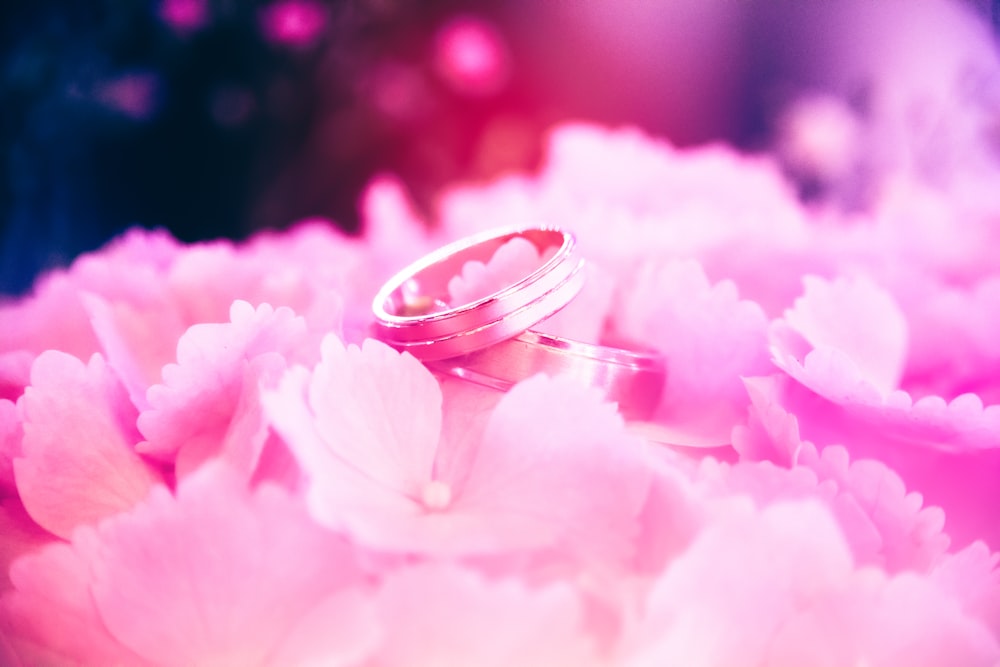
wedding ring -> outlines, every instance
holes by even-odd
[[[533,331],[526,331],[520,335],[486,348],[457,357],[428,363],[429,368],[505,392],[519,382],[539,373],[568,376],[588,386],[596,386],[603,390],[606,399],[617,403],[623,417],[630,420],[645,420],[652,416],[659,402],[665,384],[666,366],[664,357],[658,352],[590,344]]]
[[[656,351],[592,344],[529,330],[568,304],[579,293],[583,282],[582,261],[575,256],[575,239],[568,232],[546,227],[489,231],[449,244],[403,269],[385,284],[373,301],[374,335],[397,349],[410,352],[437,373],[445,373],[502,391],[538,373],[566,376],[603,391],[607,400],[618,403],[619,412],[628,420],[645,420],[653,415],[663,392],[667,372],[665,358]],[[466,304],[452,305],[447,286],[469,261],[487,263],[501,246],[518,236],[531,242],[542,256],[553,255],[529,275],[485,297]]]
[[[407,351],[420,360],[430,361],[465,355],[517,336],[565,306],[579,293],[583,283],[582,260],[576,257],[576,241],[568,232],[546,227],[501,229],[470,237],[445,246],[405,268],[389,280],[375,297],[372,308],[375,316],[374,330],[375,336],[397,349]],[[489,262],[496,250],[517,236],[531,242],[541,255],[554,251],[553,255],[533,272],[503,289],[467,304],[450,305],[447,285],[453,277],[460,274],[467,261]]]

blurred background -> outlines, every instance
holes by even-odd
[[[94,249],[128,226],[164,227],[186,242],[216,237],[243,238],[259,229],[284,227],[303,217],[326,216],[348,231],[357,229],[357,197],[371,177],[384,171],[399,175],[423,210],[430,213],[436,192],[449,183],[489,180],[506,172],[537,168],[548,128],[568,119],[637,126],[683,147],[721,141],[747,151],[773,151],[807,200],[833,196],[841,206],[864,206],[870,173],[900,159],[932,180],[943,149],[983,151],[988,161],[1000,154],[1000,91],[996,51],[1000,0],[656,0],[267,0],[4,0],[0,13],[0,294],[22,294],[40,270],[65,265],[81,252]],[[862,138],[870,128],[892,128],[901,138],[875,155]],[[949,128],[969,126],[972,132],[940,131]]]

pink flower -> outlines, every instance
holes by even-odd
[[[333,335],[324,340],[321,361],[311,373],[302,367],[288,372],[278,391],[265,397],[269,415],[310,479],[308,495],[311,514],[325,525],[343,529],[372,546],[429,554],[486,554],[557,547],[581,558],[620,562],[629,556],[637,528],[636,520],[648,483],[639,442],[628,436],[613,406],[601,402],[597,394],[568,381],[535,376],[501,397],[491,412],[482,403],[497,401],[488,390],[461,386],[454,397],[443,395],[437,379],[409,354],[400,354],[373,340],[347,348]],[[472,406],[461,401],[482,393]]]

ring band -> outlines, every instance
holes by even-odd
[[[666,364],[664,357],[656,351],[641,351],[579,342],[534,331],[526,331],[517,337],[459,357],[427,363],[429,368],[503,391],[509,390],[513,385],[538,373],[568,376],[586,385],[600,387],[608,400],[616,402],[623,417],[630,420],[643,420],[652,416],[658,404],[665,384]]]
[[[423,362],[464,355],[515,337],[565,306],[579,293],[583,283],[582,260],[576,257],[576,241],[569,232],[547,227],[532,227],[494,231],[470,237],[445,246],[405,268],[388,281],[375,297],[372,307],[375,316],[374,333],[378,338],[397,349],[408,351]],[[448,304],[448,283],[470,261],[488,262],[496,250],[516,236],[530,241],[542,255],[555,248],[554,255],[526,277],[499,291],[469,303],[453,307]]]

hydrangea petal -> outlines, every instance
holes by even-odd
[[[309,613],[331,596],[359,589],[363,582],[351,547],[343,538],[314,525],[297,502],[276,488],[264,487],[250,495],[240,477],[219,464],[204,467],[181,482],[175,499],[161,486],[136,510],[108,521],[76,540],[93,570],[93,598],[110,632],[123,644],[156,664],[262,664]],[[337,633],[344,655],[357,655],[358,645],[371,641],[367,633],[351,634]],[[340,599],[353,613],[364,614],[364,606],[356,595]],[[331,651],[331,664],[337,664]]]
[[[327,596],[296,622],[267,660],[265,664],[280,667],[288,665],[299,667],[335,667],[368,664],[365,660],[372,654],[382,633],[379,627],[375,609],[369,591],[346,590]]]
[[[339,529],[351,524],[353,533],[377,542],[384,531],[385,516],[410,515],[418,511],[417,501],[405,493],[408,487],[423,488],[414,471],[404,469],[403,462],[414,455],[407,448],[428,450],[416,459],[419,473],[429,475],[433,467],[433,451],[437,438],[437,432],[412,432],[386,422],[401,416],[418,424],[440,420],[440,391],[429,372],[409,355],[403,357],[373,341],[363,348],[347,347],[331,335],[323,342],[322,359],[313,374],[301,366],[290,369],[282,379],[277,390],[266,392],[263,399],[267,417],[309,478],[308,499],[312,515],[319,522]],[[359,446],[350,440],[352,432],[345,429],[354,429],[364,443],[378,436],[398,438],[402,441],[378,442],[376,451],[362,453],[362,464],[357,464],[349,457]],[[353,365],[353,373],[364,379],[368,374],[366,366],[377,367],[384,362],[380,383],[369,379],[356,390],[348,368],[342,373],[342,366]],[[392,405],[380,394],[382,382],[393,382],[399,381],[391,395],[402,404]],[[411,386],[414,391],[396,391],[401,386]],[[368,418],[374,420],[373,429],[366,427]],[[351,410],[340,410],[342,399]],[[399,447],[400,458],[394,456],[393,447]],[[337,439],[328,443],[326,433]],[[336,447],[344,442],[343,452]],[[377,468],[383,462],[386,470]],[[343,429],[337,420],[345,422]]]
[[[879,396],[877,389],[864,381],[851,361],[837,351],[816,350],[807,354],[805,364],[799,364],[791,354],[783,356],[783,365],[798,382],[783,383],[780,401],[785,410],[797,416],[802,437],[822,448],[831,444],[844,444],[854,459],[866,458],[880,461],[900,475],[908,489],[919,492],[929,504],[939,506],[946,512],[948,533],[959,547],[977,539],[983,539],[992,545],[1000,544],[1000,530],[988,509],[1000,500],[995,480],[1000,471],[1000,406],[985,407],[974,395],[959,397],[948,403],[937,397],[926,397],[914,403],[905,392],[895,391],[885,397]]]
[[[783,503],[755,512],[749,505],[736,503],[717,510],[717,516],[700,532],[688,550],[673,562],[653,588],[645,618],[631,631],[625,645],[632,655],[622,663],[631,666],[669,664],[747,666],[763,664],[771,637],[799,605],[850,575],[852,564],[850,554],[830,516],[818,505],[810,503]]]
[[[989,666],[999,656],[997,643],[981,623],[961,612],[956,600],[926,580],[908,573],[891,579],[876,570],[857,570],[830,514],[813,501],[771,505],[758,513],[738,504],[726,506],[665,573],[652,592],[647,615],[629,634],[627,665],[750,665],[855,664],[866,659],[879,666],[906,664],[950,665],[960,655],[964,664]]]
[[[160,475],[135,453],[133,445],[139,438],[134,426],[136,414],[123,389],[100,356],[96,354],[87,365],[62,352],[50,351],[38,356],[32,369],[32,384],[19,402],[24,428],[22,456],[14,461],[15,479],[20,496],[29,514],[43,527],[57,535],[68,538],[76,526],[92,523],[130,508],[140,501],[160,479]]]
[[[561,583],[533,590],[518,581],[491,581],[458,566],[441,563],[405,568],[390,575],[377,594],[377,606],[386,637],[372,662],[372,666],[409,665],[415,667],[441,665],[474,665],[481,667],[512,665],[598,665],[592,641],[583,631],[583,611],[579,596],[568,585]]]
[[[412,356],[398,353],[379,341],[368,339],[360,346],[345,346],[333,336],[324,339],[322,348],[323,360],[315,370],[308,398],[317,428],[333,454],[373,481],[407,497],[419,498],[424,482],[430,479],[441,425],[441,391],[433,376]]]
[[[181,248],[164,230],[150,231],[134,228],[107,244],[99,253],[89,253],[79,256],[68,269],[55,270],[38,280],[31,296],[23,300],[0,304],[0,317],[6,325],[0,329],[0,351],[26,351],[36,355],[48,349],[62,350],[84,361],[101,349],[82,299],[84,293],[98,294],[109,301],[142,304],[148,303],[164,291],[163,277]]]
[[[33,554],[22,557],[11,566],[10,576],[15,589],[0,599],[0,627],[8,631],[16,653],[28,664],[88,664],[101,665],[124,664],[140,666],[150,664],[117,641],[104,625],[91,593],[89,564],[70,544],[54,543]]]
[[[655,420],[671,432],[671,442],[704,446],[728,445],[733,425],[744,422],[748,397],[739,377],[767,372],[771,367],[767,357],[767,322],[761,309],[755,303],[739,300],[734,285],[726,281],[711,286],[697,262],[691,260],[646,266],[633,287],[625,295],[615,324],[622,335],[660,350],[666,356],[668,378]]]
[[[841,351],[855,363],[864,378],[883,393],[888,393],[897,387],[903,372],[907,349],[908,329],[904,315],[890,294],[872,282],[860,277],[849,279],[843,278],[830,282],[814,276],[806,276],[803,280],[805,292],[785,314],[785,321],[816,349],[833,348]]]
[[[938,507],[925,505],[921,494],[907,490],[903,480],[894,470],[880,461],[868,459],[857,459],[848,464],[849,456],[846,448],[834,446],[826,447],[818,454],[815,447],[809,446],[804,448],[798,463],[814,470],[821,479],[835,481],[842,498],[849,497],[871,521],[881,537],[883,566],[889,573],[907,569],[926,571],[939,560],[949,546],[949,539],[942,531],[945,525],[945,513]]]
[[[997,553],[992,551],[982,542],[974,542],[963,549],[946,555],[931,573],[931,578],[944,590],[948,590],[961,602],[964,609],[979,618],[996,634],[1000,629],[1000,571],[997,567],[1000,557]]]
[[[9,588],[8,573],[9,566],[20,556],[33,551],[54,540],[53,536],[39,527],[30,517],[19,502],[14,499],[8,499],[0,503],[0,592]]]
[[[92,294],[82,294],[81,299],[90,317],[91,324],[109,363],[128,390],[132,402],[141,409],[147,407],[146,394],[148,388],[160,380],[162,367],[173,359],[178,339],[186,328],[173,304],[163,294],[141,307],[125,302],[112,302]]]
[[[952,396],[975,391],[985,403],[1000,403],[1000,389],[995,381],[1000,373],[1000,337],[995,335],[1000,328],[1000,276],[988,276],[968,286],[943,285],[938,279],[915,270],[899,277],[896,291],[901,294],[902,304],[911,323],[910,352],[902,387],[915,396],[934,395]]]
[[[30,369],[35,356],[33,353],[23,350],[17,350],[10,352],[0,352],[0,399],[14,401],[22,394],[24,389],[30,382]]]
[[[638,532],[638,516],[646,496],[650,480],[641,442],[628,434],[613,405],[602,403],[600,393],[566,378],[537,376],[514,387],[498,404],[488,422],[472,468],[457,496],[455,510],[481,515],[485,532],[481,538],[508,547],[535,547],[555,541],[588,557],[614,562],[631,557]]]
[[[244,301],[235,301],[231,308],[229,323],[195,325],[182,336],[177,347],[177,363],[163,368],[164,383],[150,388],[148,393],[150,408],[139,414],[138,427],[146,439],[137,446],[138,451],[169,462],[178,457],[182,475],[204,461],[225,452],[230,463],[251,474],[268,433],[259,402],[259,385],[269,377],[275,385],[288,363],[297,360],[307,337],[305,323],[287,308],[274,309],[265,304],[255,309]]]
[[[451,404],[465,413],[466,427],[450,420],[447,433],[461,437],[442,441],[441,390],[431,374],[416,360],[371,340],[360,348],[348,347],[331,337],[323,345],[324,358],[311,377],[304,369],[293,369],[266,402],[269,415],[310,478],[310,508],[318,520],[333,527],[345,526],[365,541],[385,548],[433,552],[477,554],[564,545],[587,558],[622,560],[629,556],[648,479],[642,460],[641,443],[628,435],[612,404],[603,404],[597,390],[586,390],[568,379],[532,378],[502,396],[483,426],[482,421],[492,400],[482,388],[469,384],[466,398],[456,381]],[[551,503],[552,494],[559,494],[565,502]],[[481,440],[473,442],[469,435],[482,432]]]
[[[984,406],[977,396],[970,394],[961,395],[948,402],[940,397],[928,396],[914,402],[908,393],[898,390],[883,394],[845,353],[833,348],[813,349],[805,353],[782,333],[772,340],[772,353],[778,366],[811,392],[787,392],[796,401],[793,410],[803,409],[819,418],[808,420],[815,425],[836,425],[846,431],[852,427],[882,432],[892,438],[925,446],[961,450],[967,448],[991,448],[1000,445],[1000,405]],[[826,407],[805,395],[814,392],[832,403]],[[820,417],[826,411],[827,417]]]
[[[799,420],[781,405],[782,378],[774,376],[765,378],[747,378],[746,383],[754,397],[749,432],[755,432],[753,438],[764,452],[779,451],[779,457],[763,457],[787,466],[794,465],[792,473],[808,469],[815,477],[815,485],[828,487],[824,494],[859,562],[876,564],[892,573],[906,569],[926,571],[941,558],[950,543],[943,531],[946,516],[940,507],[926,506],[920,493],[914,492],[894,470],[882,461],[852,456],[846,447],[828,444],[819,451],[812,443],[799,439]],[[734,467],[735,471],[760,473],[744,463]],[[743,446],[748,436],[734,437]],[[777,489],[782,486],[779,479],[771,482]]]
[[[363,307],[367,310],[371,298],[365,290],[359,295],[363,282],[357,278],[365,274],[365,253],[360,245],[351,241],[325,220],[302,221],[282,235],[264,231],[243,244],[220,241],[199,244],[188,249],[173,265],[166,281],[184,321],[189,324],[227,322],[234,299],[260,304],[267,303],[275,308],[286,307],[305,319],[309,331],[315,334],[317,340],[328,331],[340,332],[344,317],[355,317],[352,313],[362,306],[356,299],[367,300]]]
[[[5,399],[0,399],[0,498],[16,494],[16,488],[13,467],[13,462],[21,453],[21,444],[23,437],[23,427],[15,404]]]
[[[996,642],[982,624],[964,614],[954,600],[925,580],[910,574],[903,574],[886,581],[880,573],[871,572],[857,574],[846,590],[830,594],[794,616],[774,636],[766,662],[777,667],[792,667],[825,661],[829,664],[866,664],[875,667],[893,667],[897,665],[921,665],[945,667],[956,664],[985,667],[993,665],[1000,655]]]

